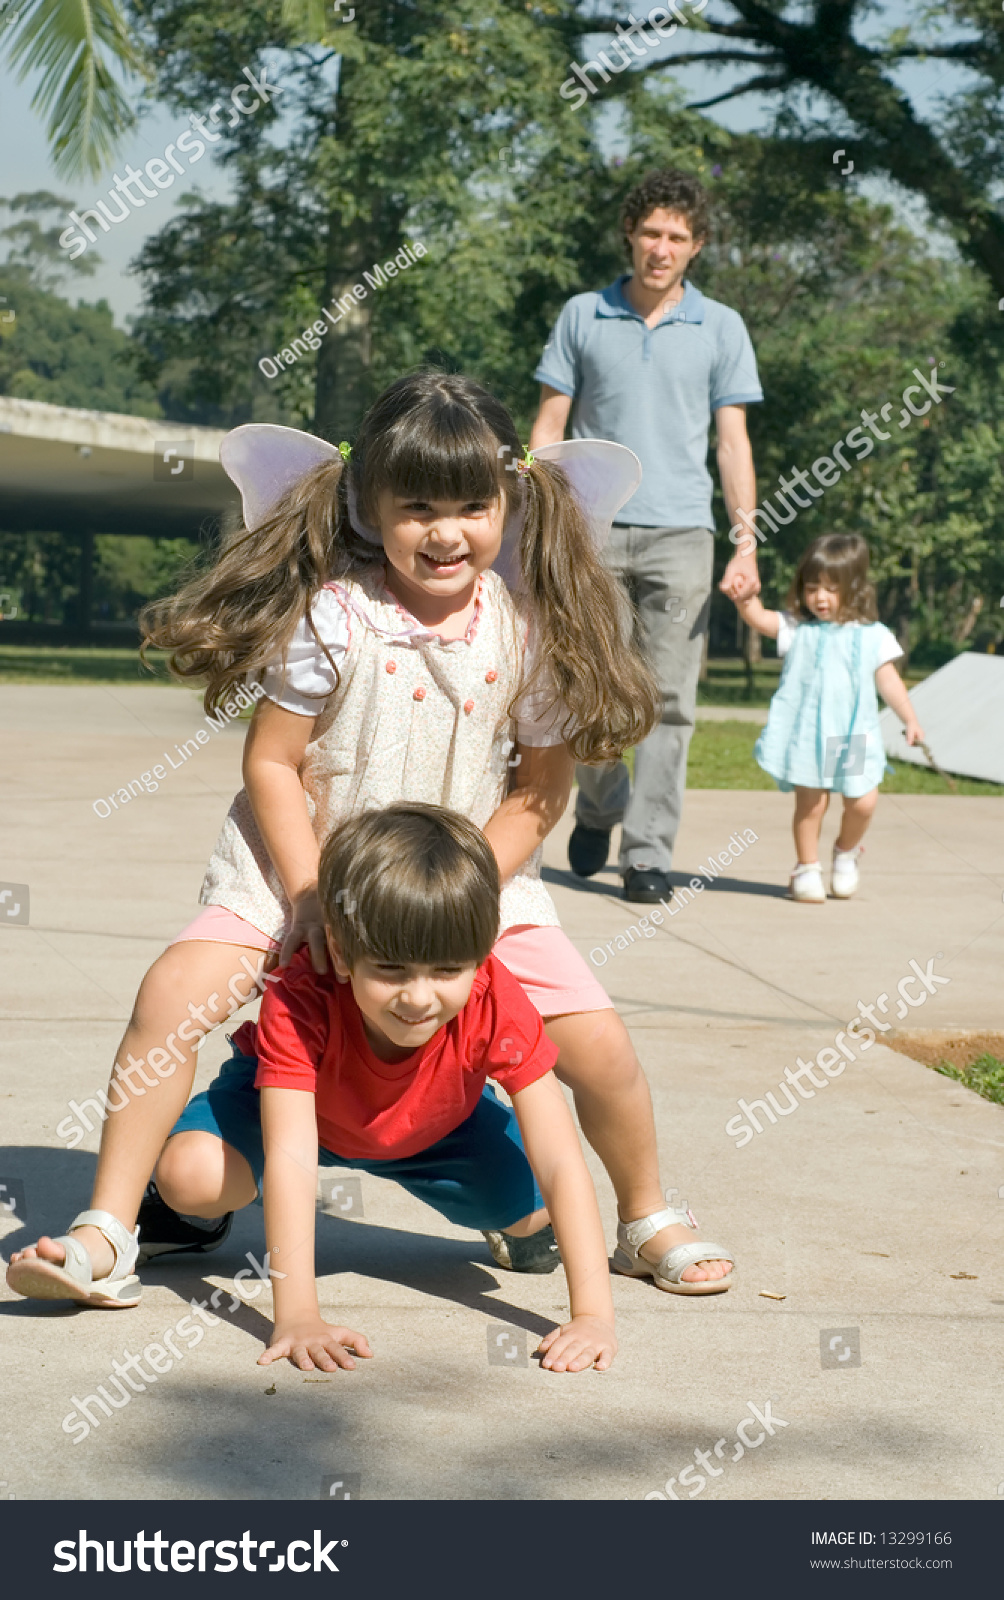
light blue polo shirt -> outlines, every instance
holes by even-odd
[[[756,403],[763,400],[753,348],[743,320],[736,311],[706,296],[685,279],[683,299],[651,330],[622,292],[629,275],[625,274],[605,289],[570,298],[559,314],[534,378],[573,399],[571,437],[606,439],[628,446],[641,460],[644,477],[638,490],[617,515],[618,523],[657,527],[715,527],[711,511],[713,486],[707,464],[708,436],[712,413],[723,405]]]

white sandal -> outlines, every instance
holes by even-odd
[[[613,1257],[613,1266],[620,1273],[633,1277],[652,1276],[657,1287],[668,1292],[691,1295],[699,1295],[723,1292],[731,1287],[733,1280],[732,1272],[725,1277],[694,1282],[682,1282],[682,1273],[695,1263],[716,1260],[728,1260],[734,1267],[734,1258],[723,1248],[717,1245],[698,1241],[677,1245],[666,1252],[657,1263],[651,1263],[640,1255],[640,1247],[665,1227],[673,1225],[687,1225],[696,1230],[698,1225],[691,1211],[671,1207],[628,1223],[618,1221],[618,1244]]]
[[[17,1293],[29,1298],[48,1300],[68,1299],[97,1308],[133,1307],[140,1303],[141,1281],[134,1271],[139,1250],[138,1226],[133,1234],[112,1214],[102,1210],[89,1210],[77,1215],[70,1229],[88,1225],[97,1228],[111,1246],[115,1258],[111,1272],[103,1279],[93,1280],[91,1260],[83,1245],[69,1233],[52,1241],[63,1246],[66,1253],[63,1265],[47,1261],[36,1256],[13,1263],[8,1267],[7,1284]]]

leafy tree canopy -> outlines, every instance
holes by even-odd
[[[871,542],[886,617],[914,641],[993,642],[1002,629],[995,601],[1004,590],[998,460],[1002,441],[1000,313],[985,291],[1004,259],[992,191],[1004,14],[988,4],[922,8],[906,31],[863,43],[863,24],[882,10],[861,0],[713,0],[691,21],[709,50],[647,52],[577,109],[561,88],[627,12],[569,0],[361,0],[350,24],[312,0],[220,0],[208,10],[196,0],[146,0],[131,13],[144,58],[156,65],[158,95],[200,117],[249,67],[281,86],[268,104],[219,136],[236,192],[230,205],[188,196],[139,256],[147,307],[136,328],[146,380],[171,415],[227,425],[252,417],[304,424],[333,439],[351,436],[364,405],[389,379],[423,361],[470,371],[499,391],[527,431],[537,402],[532,373],[552,319],[568,295],[610,281],[624,264],[616,217],[625,191],[650,166],[675,164],[704,175],[715,203],[714,232],[694,274],[700,286],[743,312],[757,347],[768,403],[750,412],[762,489],[794,465],[808,469],[869,410],[897,401],[919,366],[955,389],[944,403],[891,438],[762,547],[765,575],[778,601],[797,554],[823,528],[859,527]],[[749,56],[777,101],[778,121],[767,137],[732,136],[667,83],[667,71],[714,52],[727,72]],[[882,171],[922,193],[959,240],[962,262],[945,261],[850,187],[832,165],[834,131],[807,117],[806,88],[849,120],[840,138],[860,171]],[[917,117],[893,76],[922,46],[967,64],[983,95],[956,97],[937,123]],[[428,254],[352,305],[318,343],[269,380],[259,368],[408,242],[422,242]]]
[[[136,348],[130,337],[114,326],[112,310],[103,299],[92,305],[79,300],[75,307],[55,291],[64,276],[93,273],[98,258],[91,254],[70,265],[57,243],[60,223],[47,227],[44,220],[49,212],[63,218],[71,202],[46,192],[17,195],[0,203],[15,220],[0,230],[0,238],[9,241],[7,257],[0,271],[0,383],[0,394],[63,405],[156,417],[163,414],[154,388],[137,374]]]
[[[1004,293],[1004,220],[997,204],[1004,125],[1004,10],[996,0],[917,0],[907,25],[883,26],[889,13],[880,0],[713,0],[692,17],[691,28],[702,34],[701,49],[681,48],[677,37],[670,54],[637,67],[638,73],[659,79],[669,70],[685,76],[691,65],[709,66],[729,80],[721,91],[692,105],[703,110],[754,92],[769,97],[777,117],[773,136],[815,150],[820,166],[832,160],[835,133],[860,174],[882,173],[926,200],[935,219],[948,228],[969,260],[983,270],[998,296]],[[897,77],[898,68],[935,60],[964,69],[963,86],[944,96],[932,116],[918,112]],[[598,15],[598,7],[572,6],[580,22],[589,14],[591,29],[611,29],[624,19],[617,5]],[[623,94],[624,78],[599,88],[597,102]],[[806,109],[814,98],[822,114]]]

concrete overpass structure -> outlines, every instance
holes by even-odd
[[[135,416],[57,406],[40,402],[0,396],[0,529],[63,532],[81,545],[79,623],[85,630],[90,619],[94,535],[101,533],[195,539],[231,512],[240,513],[240,497],[219,463],[219,446],[225,431]]]

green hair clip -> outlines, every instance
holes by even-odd
[[[524,446],[524,455],[523,459],[515,463],[517,472],[524,474],[529,471],[530,467],[534,464],[536,458],[531,454],[528,446]]]
[[[351,445],[345,441],[341,441],[338,446],[338,450],[344,462],[348,463],[351,457],[352,449]]]

